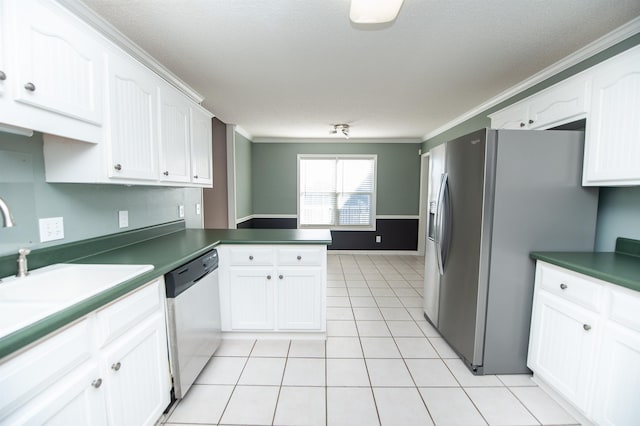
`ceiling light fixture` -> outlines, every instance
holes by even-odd
[[[402,5],[404,0],[351,0],[350,13],[350,20],[355,23],[360,24],[375,24],[391,22],[396,18]]]
[[[349,124],[334,124],[334,129],[330,131],[330,134],[335,134],[342,133],[343,136],[347,139],[349,139],[349,134],[350,128]]]

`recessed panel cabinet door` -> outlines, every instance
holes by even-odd
[[[192,181],[195,183],[211,186],[213,182],[212,136],[212,128],[211,115],[207,112],[195,107],[191,107],[191,124],[192,140],[191,144],[192,170]]]
[[[276,278],[272,268],[248,267],[244,268],[234,267],[229,271],[229,286],[231,325],[231,330],[273,330],[275,325],[274,320],[274,285]]]
[[[163,85],[158,89],[159,103],[160,136],[160,180],[174,182],[190,182],[191,178],[190,174],[190,106],[184,96],[167,86]]]
[[[599,67],[593,78],[590,113],[587,120],[587,128],[585,146],[585,159],[583,177],[583,185],[640,185],[640,47],[636,47],[612,59]]]
[[[156,128],[157,124],[157,87],[156,82],[147,69],[132,59],[119,55],[109,55],[110,123],[108,141],[110,149],[110,160],[108,166],[109,178],[141,179],[156,180],[158,176],[158,160]]]
[[[322,272],[320,268],[279,268],[276,282],[278,299],[278,330],[319,330],[321,326],[321,311],[322,307],[321,298],[322,294],[321,281]]]
[[[36,0],[22,0],[11,3],[15,9],[15,17],[13,18],[12,59],[16,61],[12,77],[13,97],[17,101],[90,123],[98,125],[102,123],[102,92],[104,65],[103,47],[98,44],[97,38],[89,35],[87,30],[77,25],[53,3]]]
[[[107,396],[107,408],[109,423],[115,425],[154,425],[170,402],[170,380],[168,372],[168,364],[165,325],[163,316],[159,313],[155,313],[142,324],[129,332],[109,346],[104,350],[105,368],[104,374]]]
[[[534,301],[528,359],[528,366],[539,376],[584,412],[587,408],[587,398],[593,370],[596,336],[598,332],[598,315],[574,305],[544,291],[537,291]]]

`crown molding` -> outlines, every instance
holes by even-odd
[[[252,135],[243,128],[241,126],[235,125],[234,126],[234,130],[241,135],[250,141],[253,142],[253,138]]]
[[[424,141],[434,137],[452,128],[498,104],[505,101],[523,91],[530,88],[559,73],[619,43],[640,32],[640,17],[639,16],[557,62],[508,89],[444,125],[426,134],[422,139]]]
[[[75,15],[85,23],[100,33],[104,38],[113,43],[157,74],[172,85],[184,93],[200,105],[205,98],[197,92],[167,68],[150,55],[101,16],[79,0],[56,0],[60,5]]]
[[[256,137],[251,141],[255,143],[332,143],[343,144],[366,143],[368,144],[375,143],[419,144],[423,142],[421,138],[351,138],[347,139],[342,137],[332,138],[288,138],[266,137]]]

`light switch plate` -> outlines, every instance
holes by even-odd
[[[40,242],[45,242],[63,239],[64,237],[64,230],[63,217],[55,217],[51,218],[43,218],[39,219],[39,226]]]
[[[125,228],[129,226],[128,212],[127,210],[118,211],[119,228]]]
[[[179,215],[180,218],[184,218],[185,213],[184,210],[184,205],[179,205],[178,211]]]
[[[381,236],[379,235],[375,237],[376,244],[377,243],[381,243]]]
[[[201,213],[201,205],[200,203],[196,203],[196,215],[200,215]]]

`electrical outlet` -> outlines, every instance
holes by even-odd
[[[39,219],[39,224],[40,242],[45,242],[50,241],[59,240],[64,238],[64,230],[63,217],[55,217],[53,218],[43,218]]]
[[[381,243],[381,236],[379,235],[378,234],[375,238],[375,242],[377,243]]]
[[[201,213],[201,205],[200,203],[196,203],[196,215],[200,215]]]
[[[129,226],[128,210],[122,210],[122,211],[118,211],[119,227],[120,228],[125,228]]]
[[[185,214],[184,209],[184,205],[179,205],[178,212],[180,218],[184,218]]]

